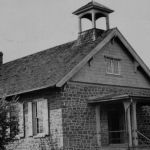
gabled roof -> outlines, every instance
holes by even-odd
[[[112,30],[108,30],[110,31],[105,32],[95,41],[94,41],[87,37],[83,37],[90,40],[85,40],[81,42],[81,43],[76,40],[65,44],[48,49],[19,59],[3,64],[3,73],[2,80],[0,85],[3,90],[3,92],[7,95],[12,95],[27,92],[36,90],[49,87],[53,87],[65,76],[80,62],[84,59],[84,57],[90,53],[92,49],[108,35]],[[89,37],[89,32],[88,35]]]
[[[88,10],[95,9],[97,9],[103,11],[107,13],[111,13],[114,12],[114,11],[107,7],[103,5],[96,2],[89,2],[89,3],[81,7],[74,12],[72,13],[76,15],[77,15]]]
[[[89,41],[86,40],[81,42],[75,41],[71,42],[52,48],[21,58],[4,64],[3,67],[3,74],[1,82],[0,87],[7,96],[14,95],[27,92],[45,88],[50,87],[61,87],[88,62],[91,58],[105,46],[112,38],[117,36],[127,49],[129,52],[135,59],[149,77],[150,77],[150,72],[148,68],[145,64],[136,53],[119,31],[117,28],[106,31],[99,36],[96,41],[89,39]]]
[[[132,47],[120,32],[117,28],[116,28],[112,30],[101,42],[97,44],[89,54],[87,54],[87,56],[83,59],[65,76],[56,84],[57,87],[61,87],[66,82],[76,73],[93,57],[97,52],[101,51],[104,46],[114,37],[118,37],[119,39],[126,48],[127,50],[133,57],[141,67],[145,73],[146,73],[149,78],[150,78],[150,71],[149,69],[143,61],[138,55]]]

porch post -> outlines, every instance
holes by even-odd
[[[110,28],[109,20],[109,16],[107,14],[106,19],[106,29],[109,30]]]
[[[129,143],[129,147],[132,147],[132,136],[131,123],[130,110],[130,106],[131,102],[124,102],[125,113],[126,117],[127,124],[128,136],[129,140],[128,138]]]
[[[79,28],[79,35],[82,31],[82,27],[81,18],[80,16],[78,19],[79,20],[78,24]]]
[[[134,146],[138,146],[138,138],[136,130],[137,130],[137,123],[136,110],[136,103],[135,100],[132,104],[132,126],[133,138],[133,142]]]
[[[96,26],[95,15],[95,14],[94,10],[93,12],[92,10],[92,26],[95,30]]]
[[[96,108],[96,130],[97,134],[96,132],[98,146],[101,147],[101,133],[100,135],[101,131],[100,120],[100,105],[97,105]]]

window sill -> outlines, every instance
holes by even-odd
[[[46,134],[44,133],[40,133],[32,137],[35,138],[39,138],[46,137]]]
[[[122,57],[121,56],[117,56],[112,54],[104,54],[103,56],[106,58],[110,58],[118,60],[122,60]]]
[[[120,77],[121,78],[123,76],[119,74],[107,73],[104,75],[109,76]]]
[[[25,137],[23,136],[16,135],[14,139],[16,140],[20,140],[21,139]]]

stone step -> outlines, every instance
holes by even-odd
[[[140,145],[137,147],[135,147],[129,148],[128,143],[123,143],[125,144],[109,144],[111,145],[101,147],[100,150],[150,150],[150,146],[146,145]]]

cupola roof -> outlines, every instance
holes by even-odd
[[[75,11],[74,10],[73,14],[78,15],[87,11],[90,10],[94,9],[97,10],[101,11],[101,12],[109,14],[110,13],[115,12],[113,10],[103,5],[96,2],[92,2],[94,1],[90,2],[87,4],[81,7]]]

